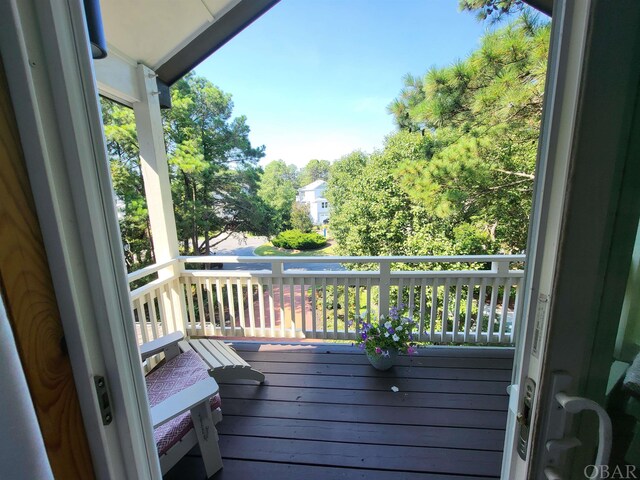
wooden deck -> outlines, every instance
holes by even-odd
[[[514,350],[507,348],[456,347],[434,347],[422,349],[417,357],[400,357],[399,364],[387,372],[378,372],[369,365],[364,354],[355,347],[331,344],[270,345],[252,342],[234,344],[241,356],[267,376],[267,384],[260,386],[251,381],[220,384],[223,407],[223,420],[218,426],[224,469],[211,478],[218,480],[289,479],[319,480],[360,479],[445,480],[499,478],[508,400],[506,390],[511,374]],[[166,479],[205,478],[204,467],[196,449],[167,473]],[[392,390],[393,385],[400,389],[396,394]]]

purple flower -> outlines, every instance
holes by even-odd
[[[361,336],[362,340],[366,340],[367,338],[367,334],[364,330],[361,334]]]
[[[380,347],[376,347],[375,349],[375,353],[379,355],[380,353],[381,355],[382,351]]]
[[[417,348],[413,346],[409,346],[407,350],[407,354],[410,355],[417,354]]]
[[[388,329],[388,331],[390,334],[394,334],[395,332],[394,327],[393,329],[392,327]]]
[[[363,343],[359,344],[358,347],[362,350],[364,350],[365,346],[365,344]]]

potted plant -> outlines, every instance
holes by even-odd
[[[359,336],[355,343],[366,352],[368,358],[373,367],[379,370],[387,370],[392,367],[398,354],[403,353],[411,355],[417,353],[416,345],[413,341],[413,329],[416,323],[408,318],[401,316],[397,307],[391,307],[388,316],[381,315],[377,320],[367,313],[361,315],[356,318],[359,328]]]

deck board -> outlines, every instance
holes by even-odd
[[[219,480],[239,479],[290,478],[335,480],[368,479],[447,480],[499,478],[508,399],[506,389],[510,379],[513,349],[441,347],[421,349],[418,357],[400,357],[398,365],[388,372],[379,372],[370,367],[363,353],[348,345],[334,344],[267,344],[234,341],[234,347],[243,358],[266,374],[266,383],[261,386],[245,381],[220,384],[224,419],[218,426],[224,469],[212,478]],[[167,473],[167,480],[182,478],[204,478],[204,468],[195,450]],[[397,394],[391,391],[392,385],[399,388]]]

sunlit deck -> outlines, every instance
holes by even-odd
[[[301,479],[310,480],[355,479],[452,480],[466,478],[499,478],[508,402],[506,388],[510,379],[514,349],[478,347],[426,347],[415,357],[401,357],[398,364],[388,372],[379,372],[370,367],[364,354],[354,347],[337,344],[297,344],[279,345],[254,342],[243,342],[234,344],[241,356],[267,375],[266,385],[243,381],[219,385],[223,401],[223,420],[218,426],[224,468],[213,479]],[[165,475],[167,479],[204,478],[204,467],[196,449]],[[392,385],[399,388],[396,394],[391,389]]]

